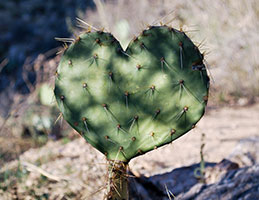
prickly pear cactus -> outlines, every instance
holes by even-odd
[[[148,30],[144,30],[141,35],[133,39],[125,51],[121,47],[119,42],[109,33],[100,31],[84,33],[65,51],[58,67],[55,89],[56,100],[65,120],[94,147],[106,155],[108,160],[117,160],[126,162],[135,157],[169,143],[183,135],[195,126],[199,119],[203,116],[208,97],[209,79],[203,61],[203,56],[184,32],[165,26],[152,26]]]

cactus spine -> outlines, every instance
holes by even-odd
[[[121,171],[126,172],[127,163],[133,158],[171,142],[191,130],[203,115],[208,98],[209,80],[203,60],[203,56],[184,32],[165,26],[153,26],[142,32],[140,36],[133,39],[126,50],[124,51],[117,40],[110,34],[102,31],[88,32],[81,35],[65,50],[58,67],[55,88],[55,94],[58,105],[65,119],[72,127],[94,147],[104,154],[110,164],[109,168],[108,199],[125,199],[125,193],[127,182]]]

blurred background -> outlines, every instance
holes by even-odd
[[[97,199],[101,192],[88,196],[98,190],[97,184],[101,188],[105,172],[105,161],[102,156],[82,140],[66,123],[60,116],[55,101],[53,93],[55,73],[60,57],[57,53],[62,50],[62,43],[55,41],[55,37],[65,38],[76,37],[82,30],[77,25],[77,17],[99,29],[103,29],[112,33],[121,43],[125,49],[132,38],[150,25],[156,25],[165,24],[184,31],[194,42],[205,56],[206,63],[211,80],[211,85],[208,111],[200,126],[189,135],[196,134],[195,139],[186,135],[170,147],[166,147],[141,159],[134,160],[131,167],[135,174],[142,174],[148,176],[163,172],[163,168],[169,169],[200,162],[201,132],[206,134],[206,159],[210,162],[217,162],[229,155],[241,140],[252,137],[258,140],[259,134],[259,103],[259,0],[216,0],[212,1],[200,0],[189,1],[185,0],[47,0],[0,0],[0,178],[0,195],[5,199],[12,199],[13,195],[21,199],[72,199]],[[161,151],[170,155],[178,150],[184,143],[187,151],[179,152],[177,157],[166,160],[157,159],[161,155]],[[220,144],[222,149],[216,149]],[[150,158],[156,158],[156,163]],[[44,174],[39,170],[44,169]]]

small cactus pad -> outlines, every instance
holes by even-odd
[[[209,80],[203,60],[203,56],[184,32],[165,26],[154,26],[144,31],[130,42],[128,48],[124,51],[117,40],[109,33],[100,31],[81,34],[78,39],[65,50],[57,70],[55,88],[56,100],[65,120],[93,146],[106,155],[108,160],[128,161],[132,158],[171,142],[191,130],[203,115],[207,101],[209,84]]]

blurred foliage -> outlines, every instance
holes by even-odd
[[[41,104],[47,106],[51,106],[55,105],[52,103],[55,101],[54,96],[53,89],[46,83],[42,84],[42,85],[39,90],[39,99]]]

